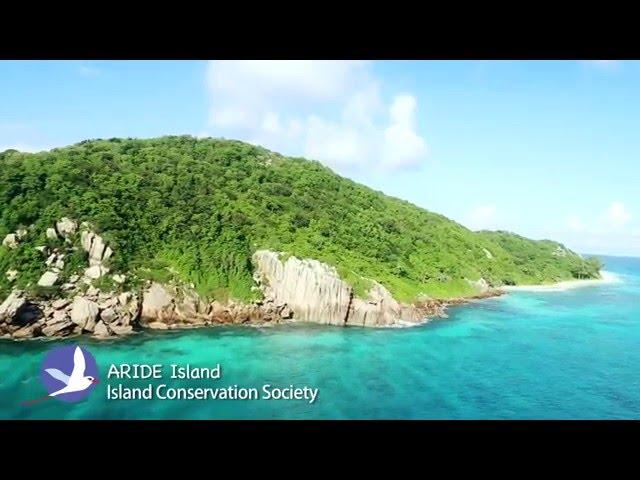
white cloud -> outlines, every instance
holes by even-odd
[[[576,232],[580,232],[585,230],[585,225],[581,219],[580,217],[573,215],[575,216],[570,216],[567,220],[567,225],[570,230]]]
[[[304,155],[310,158],[321,160],[333,167],[347,167],[362,166],[366,163],[366,159],[373,154],[373,150],[363,130],[338,122],[332,122],[317,116],[310,116],[307,122],[305,136]]]
[[[622,227],[627,224],[631,217],[631,215],[628,211],[623,203],[619,201],[614,201],[610,206],[607,211],[606,217],[610,225],[614,227]]]
[[[391,125],[386,128],[384,135],[385,140],[384,163],[389,166],[394,167],[401,167],[418,165],[425,156],[427,152],[426,141],[415,132],[415,111],[417,107],[417,103],[415,97],[407,94],[396,96],[390,109]]]
[[[494,229],[497,215],[497,210],[495,206],[491,205],[479,205],[472,210],[468,218],[467,224],[471,230]]]
[[[417,131],[416,122],[418,102],[411,94],[396,95],[387,107],[380,94],[380,81],[373,75],[370,62],[356,61],[213,61],[208,65],[207,84],[211,99],[210,126],[212,135],[249,141],[286,154],[301,155],[322,161],[339,170],[370,167],[388,169],[417,167],[424,161],[427,151],[426,142]]]
[[[258,105],[284,99],[296,101],[326,101],[348,92],[350,82],[359,74],[363,72],[367,62],[357,61],[325,61],[253,60],[241,61],[215,61],[210,63],[208,71],[208,83],[213,93],[223,92],[240,100],[250,97],[253,101],[258,101]]]

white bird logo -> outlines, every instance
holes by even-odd
[[[45,369],[45,373],[66,385],[64,387],[45,396],[25,403],[26,404],[33,404],[63,394],[84,391],[92,385],[100,382],[92,376],[85,376],[86,363],[84,355],[80,347],[76,346],[74,353],[74,363],[73,370],[69,376],[60,370],[55,368],[51,368]]]

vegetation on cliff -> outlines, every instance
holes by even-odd
[[[194,284],[200,293],[215,297],[229,296],[245,300],[254,297],[251,254],[258,249],[270,249],[326,262],[336,267],[341,276],[363,294],[373,278],[387,287],[398,300],[409,301],[423,294],[443,298],[476,293],[470,282],[483,278],[491,285],[544,283],[579,278],[597,278],[600,266],[596,259],[584,259],[555,242],[530,240],[507,232],[474,232],[444,217],[343,178],[318,162],[284,157],[264,149],[236,141],[179,136],[143,140],[135,139],[92,140],[46,152],[31,154],[10,150],[0,153],[0,239],[24,227],[30,232],[15,248],[0,247],[0,296],[5,296],[12,287],[35,285],[44,268],[41,256],[35,247],[49,243],[43,232],[64,216],[90,222],[113,248],[112,269],[161,280],[171,277]],[[4,274],[11,269],[20,272],[12,284]],[[69,264],[85,261],[74,257]]]

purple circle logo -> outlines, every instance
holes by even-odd
[[[99,382],[99,373],[95,359],[89,351],[77,345],[69,345],[55,348],[49,351],[43,361],[41,371],[41,380],[49,396],[64,402],[75,403],[86,398]]]

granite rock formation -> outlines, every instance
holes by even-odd
[[[253,256],[256,272],[255,278],[267,300],[277,305],[285,305],[290,308],[294,321],[341,325],[375,326],[373,327],[413,324],[424,321],[429,312],[425,305],[408,305],[397,302],[383,285],[373,282],[366,298],[358,298],[349,284],[342,280],[334,268],[319,261],[306,259],[302,260],[292,256],[282,261],[278,253],[267,250],[258,250]]]

